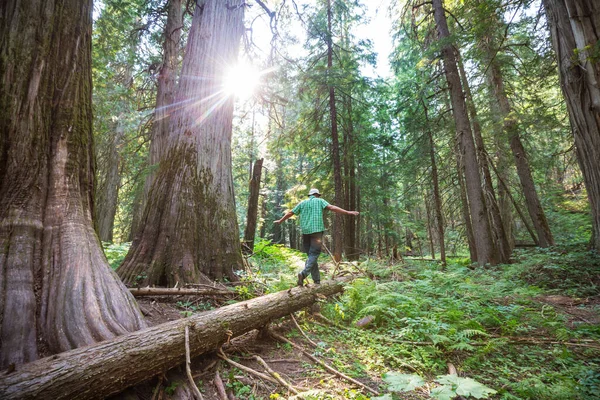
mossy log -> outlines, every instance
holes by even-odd
[[[128,334],[90,346],[79,348],[19,366],[12,372],[0,372],[0,399],[102,399],[148,379],[185,361],[185,326],[189,327],[191,356],[197,356],[218,348],[230,339],[266,325],[274,319],[282,317],[311,305],[320,297],[342,292],[344,280],[323,281],[321,285],[311,285],[307,287],[298,287],[227,306],[199,315],[170,322]]]

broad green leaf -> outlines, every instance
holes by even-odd
[[[441,386],[435,388],[431,390],[430,394],[432,398],[439,400],[450,400],[457,396],[455,392],[454,392],[450,386]]]
[[[456,394],[467,397],[470,396],[480,399],[484,399],[489,397],[489,395],[496,393],[496,391],[470,378],[464,378],[453,375],[443,375],[435,380],[442,385],[451,387]]]
[[[419,375],[413,374],[403,374],[395,372],[390,372],[385,374],[383,378],[385,382],[389,384],[388,390],[394,392],[398,392],[411,391],[425,384],[425,382]]]
[[[391,394],[383,394],[385,395],[375,397],[371,397],[371,400],[393,400],[393,398]]]

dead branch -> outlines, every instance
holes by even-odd
[[[222,350],[220,349],[218,353],[219,357],[231,365],[241,370],[258,377],[269,382],[273,383],[277,385],[278,381],[275,379],[258,371],[257,371],[242,364],[236,362],[228,358]]]
[[[309,338],[302,329],[299,325],[294,316],[293,314],[293,312],[290,316],[295,325],[301,334],[306,338],[309,343],[315,347],[318,347],[318,345]]]
[[[189,326],[185,325],[185,354],[186,360],[185,364],[186,370],[186,374],[193,392],[198,399],[203,400],[203,397],[193,379],[191,372],[190,365],[191,361],[190,358],[189,335]]]
[[[295,394],[299,393],[293,386],[282,378],[280,374],[271,369],[268,365],[260,356],[256,355],[255,354],[254,359],[260,363],[270,375],[274,377],[279,383],[285,387],[290,391]]]
[[[213,380],[213,382],[217,390],[218,395],[219,393],[220,400],[228,400],[228,399],[224,385],[219,373],[219,369],[218,367],[215,371],[215,376]]]
[[[149,296],[166,296],[189,295],[205,296],[212,295],[236,295],[236,292],[231,290],[201,288],[190,288],[186,289],[182,288],[152,288],[148,287],[146,288],[129,288],[130,292],[136,297]]]
[[[304,350],[302,347],[284,337],[277,334],[273,332],[269,332],[273,337],[279,340],[287,343],[302,352],[302,354],[308,358],[312,361],[318,364],[327,370],[333,373],[339,377],[348,381],[370,392],[375,395],[380,396],[379,392],[350,377],[337,370],[323,362]]]

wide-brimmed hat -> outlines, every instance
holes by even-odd
[[[308,194],[309,196],[314,195],[321,195],[318,189],[314,188],[310,189],[310,190]]]

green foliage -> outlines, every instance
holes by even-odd
[[[115,243],[108,243],[104,242],[102,243],[105,255],[112,269],[116,270],[116,268],[120,265],[127,254],[132,243],[129,242],[117,244]]]
[[[425,384],[425,382],[420,376],[412,374],[403,374],[395,372],[388,372],[383,377],[384,381],[389,385],[387,390],[394,392],[400,392],[411,391]]]
[[[489,398],[489,396],[496,393],[496,391],[470,378],[463,378],[456,375],[445,375],[437,378],[436,380],[441,386],[433,389],[431,392],[432,397],[441,400],[449,400],[459,396],[463,396],[467,397],[471,396],[477,399],[484,399]]]

